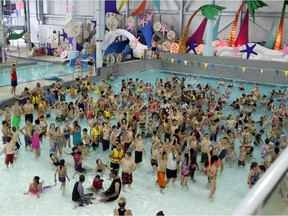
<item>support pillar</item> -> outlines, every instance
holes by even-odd
[[[103,54],[104,50],[103,49],[103,45],[105,33],[105,0],[95,0],[95,10],[97,23],[96,28],[96,38],[95,36],[96,44],[96,68],[98,69],[102,67],[103,65]]]
[[[0,62],[5,62],[6,59],[5,58],[6,54],[5,53],[4,42],[5,44],[4,33],[3,17],[3,0],[0,0],[0,46],[2,61]]]
[[[30,37],[29,38],[26,42],[27,42],[27,47],[30,51],[32,49],[31,38],[31,34],[30,19],[30,9],[29,0],[25,0],[25,21],[27,33],[28,32],[30,33]]]
[[[68,57],[70,59],[77,57],[77,45],[76,38],[74,38],[72,42],[73,47],[72,51],[68,51],[69,54]],[[68,12],[68,4],[73,5],[73,8],[71,12],[70,10],[70,12],[72,16],[72,22],[75,22],[76,20],[76,8],[75,1],[73,0],[68,0],[67,3],[67,14]]]
[[[214,21],[212,20],[208,20],[207,26],[206,29],[206,42],[205,47],[203,52],[203,56],[214,56],[214,51],[212,46],[213,32],[213,27]],[[209,0],[210,5],[211,4],[215,4],[215,0]]]

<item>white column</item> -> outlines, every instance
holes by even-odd
[[[2,2],[3,4],[2,0],[0,0],[0,47],[2,54],[2,62],[5,62],[5,56],[4,41],[5,43],[4,37],[4,33],[3,18],[3,7]]]
[[[212,20],[208,20],[207,26],[206,29],[206,42],[205,47],[203,52],[203,56],[214,56],[214,51],[212,47],[213,31],[213,27],[214,21]],[[210,4],[215,4],[215,0],[209,0]]]
[[[103,54],[104,50],[103,49],[103,45],[105,33],[105,0],[95,0],[95,9],[97,25],[96,26],[96,38],[95,36],[96,44],[96,68],[101,68],[103,64]]]

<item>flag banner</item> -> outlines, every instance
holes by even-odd
[[[244,73],[246,71],[246,67],[242,67],[242,72]]]

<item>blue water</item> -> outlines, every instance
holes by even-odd
[[[163,210],[166,215],[228,215],[246,194],[248,190],[247,183],[247,178],[251,161],[261,162],[260,153],[261,147],[256,147],[254,157],[248,161],[245,169],[238,169],[237,165],[237,161],[230,161],[225,167],[223,174],[218,173],[217,184],[217,189],[215,195],[215,200],[212,202],[208,200],[209,189],[205,189],[208,177],[196,170],[195,176],[196,182],[194,183],[189,180],[188,186],[190,190],[181,189],[179,175],[174,187],[171,183],[165,190],[165,194],[161,195],[158,187],[155,183],[156,179],[156,175],[151,173],[150,156],[150,140],[145,139],[144,144],[147,154],[143,157],[143,161],[133,175],[133,180],[132,189],[126,188],[127,192],[121,192],[121,196],[126,196],[127,208],[131,209],[134,215],[155,215],[158,211]],[[23,193],[27,191],[28,187],[32,180],[33,176],[37,175],[45,180],[45,185],[49,185],[54,184],[54,169],[51,165],[49,157],[49,149],[48,140],[44,140],[41,146],[42,156],[38,159],[33,159],[33,153],[29,151],[25,151],[22,146],[17,156],[18,160],[13,168],[6,169],[4,163],[4,155],[0,156],[0,162],[1,184],[0,190],[1,202],[1,215],[14,215],[18,214],[25,215],[112,215],[113,209],[118,207],[117,202],[107,203],[100,203],[94,200],[95,204],[82,208],[73,209],[74,205],[71,199],[71,194],[74,184],[77,180],[77,176],[69,182],[67,182],[65,195],[59,190],[60,184],[44,194],[38,199],[33,195],[24,196]],[[121,79],[131,78],[135,81],[137,77],[147,82],[154,84],[156,78],[170,79],[173,74],[169,72],[157,71],[154,70],[117,77],[113,82],[108,81],[116,94],[121,88]],[[86,180],[84,184],[85,191],[90,186],[95,175],[95,160],[99,158],[105,163],[109,165],[108,152],[102,152],[102,147],[96,151],[90,153],[90,156],[84,159],[83,165],[91,169],[86,175]],[[199,83],[204,84],[208,83],[213,86],[218,85],[218,79],[207,77],[200,77],[199,82],[187,81],[186,84],[196,85]],[[71,156],[63,155],[67,165],[69,178],[74,175],[73,160]],[[229,102],[230,103],[242,94],[238,89],[239,81],[234,80],[234,86]],[[261,92],[267,94],[273,89],[279,90],[284,86],[260,85],[259,86]],[[263,114],[271,115],[271,112],[260,107],[254,114],[254,120],[258,121]],[[223,116],[227,116],[234,113],[230,106],[226,106],[223,111]],[[104,176],[104,188],[107,189],[110,184],[107,171]],[[253,83],[245,83],[246,92],[250,93]],[[80,120],[81,128],[88,127],[86,120]],[[54,122],[55,117],[52,110],[52,117],[47,120],[49,124]],[[90,95],[97,99],[100,95],[95,95],[91,90]],[[238,140],[236,143],[236,150],[240,149]],[[179,78],[186,75],[176,73]],[[224,93],[225,87],[220,87],[222,93]],[[65,151],[70,153],[70,149],[66,148]],[[3,116],[0,116],[0,120],[3,121]],[[24,142],[22,134],[20,139]],[[114,119],[111,124],[116,124]],[[24,125],[23,118],[21,124]],[[72,100],[69,96],[68,101]],[[101,196],[96,195],[98,199]]]
[[[46,78],[55,77],[61,76],[73,73],[74,68],[70,68],[69,66],[61,64],[57,64],[40,62],[38,63],[29,65],[21,66],[19,65],[17,68],[17,73],[18,83],[23,83]],[[0,71],[0,86],[5,86],[10,85],[11,81],[10,70],[9,66],[8,68],[1,68]]]

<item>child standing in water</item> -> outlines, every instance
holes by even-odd
[[[190,172],[189,167],[189,162],[188,153],[185,153],[184,158],[185,156],[185,159],[181,166],[181,179],[180,177],[181,183],[182,188],[183,186],[187,188],[188,189],[189,189],[188,185],[188,181]]]
[[[211,164],[210,168],[207,173],[209,178],[210,184],[210,188],[209,199],[212,199],[214,194],[216,190],[216,186],[217,172],[217,168],[216,163],[217,163],[219,159],[218,156],[212,156],[211,159]]]
[[[54,176],[55,180],[55,184],[57,182],[56,178],[57,172],[58,174],[58,179],[60,183],[61,181],[61,184],[60,189],[63,190],[63,196],[64,194],[66,181],[66,177],[67,178],[69,182],[70,180],[67,174],[67,169],[65,165],[65,160],[63,159],[61,159],[59,163],[59,166],[56,167],[56,170]]]
[[[9,164],[13,165],[11,164],[13,164],[15,150],[14,143],[11,138],[12,137],[7,137],[6,141],[7,141],[5,145],[4,146],[4,147],[0,153],[0,155],[4,153],[5,152],[6,152],[6,156],[5,161],[6,167],[7,169]]]
[[[160,188],[160,192],[161,194],[165,193],[163,191],[166,186],[166,182],[165,177],[167,166],[167,154],[163,149],[162,147],[161,157],[159,161],[159,168],[157,174],[157,182]]]
[[[41,153],[40,145],[40,141],[39,134],[34,130],[32,130],[31,143],[32,141],[32,147],[34,154],[34,158],[36,158],[40,157]]]
[[[132,144],[131,143],[131,148],[135,149],[135,163],[141,163],[142,161],[142,156],[144,151],[145,156],[146,154],[143,144],[141,134],[137,134],[136,138]]]

